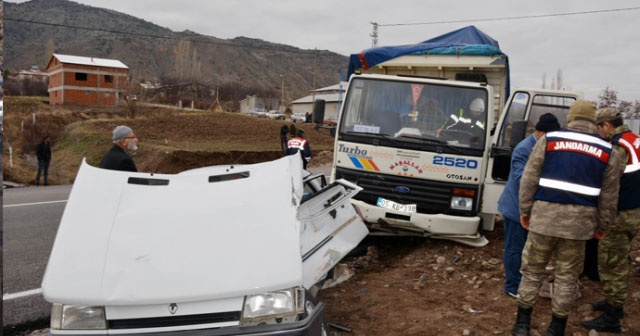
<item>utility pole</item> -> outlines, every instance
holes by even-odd
[[[315,48],[314,53],[314,61],[313,74],[312,101],[312,107],[315,103],[315,90],[316,86],[317,66],[317,48]]]
[[[371,34],[370,35],[372,38],[372,46],[373,48],[377,47],[378,43],[378,23],[376,22],[371,22],[371,23],[373,26],[373,30]]]
[[[284,74],[280,74],[281,80],[282,80],[281,85],[281,111],[284,112],[286,111],[285,101],[284,84]]]

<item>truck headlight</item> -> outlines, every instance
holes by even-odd
[[[453,196],[451,200],[451,208],[455,210],[461,210],[470,211],[472,210],[473,200],[472,198],[467,197]]]
[[[57,304],[53,304],[50,323],[52,329],[88,330],[106,329],[106,321],[104,307],[98,307],[78,306]]]
[[[262,294],[252,295],[246,296],[244,300],[241,322],[284,318],[297,315],[298,314],[304,312],[304,304],[305,298],[304,293],[304,289],[300,288],[292,288],[290,289],[270,292]]]
[[[471,211],[473,207],[473,199],[475,196],[475,190],[465,189],[460,189],[456,188],[452,190],[452,195],[450,207],[455,210]]]

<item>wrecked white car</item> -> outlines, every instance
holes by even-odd
[[[323,175],[313,176],[303,170],[298,156],[289,156],[274,161],[252,165],[207,167],[174,174],[132,173],[100,169],[82,162],[61,221],[42,285],[44,298],[53,304],[50,331],[51,335],[164,334],[196,335],[325,335],[322,303],[316,301],[317,288],[332,268],[366,236],[368,231],[349,200],[361,189],[345,180],[326,185]]]

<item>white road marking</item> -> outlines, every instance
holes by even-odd
[[[3,205],[3,208],[15,207],[26,206],[36,205],[51,204],[58,203],[67,202],[67,200],[59,200],[55,201],[41,202],[29,203],[15,204],[7,205]]]
[[[37,288],[39,289],[34,289],[26,291],[16,293],[4,294],[3,297],[3,301],[7,301],[24,297],[42,294],[42,288]]]

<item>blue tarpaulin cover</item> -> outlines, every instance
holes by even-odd
[[[510,93],[509,73],[508,60],[507,55],[500,50],[498,42],[474,26],[472,25],[433,38],[419,43],[408,45],[378,47],[367,49],[358,54],[351,54],[350,59],[347,79],[358,69],[367,69],[385,61],[404,55],[431,55],[435,54],[448,55],[479,55],[483,56],[504,55],[507,74],[506,92]]]

